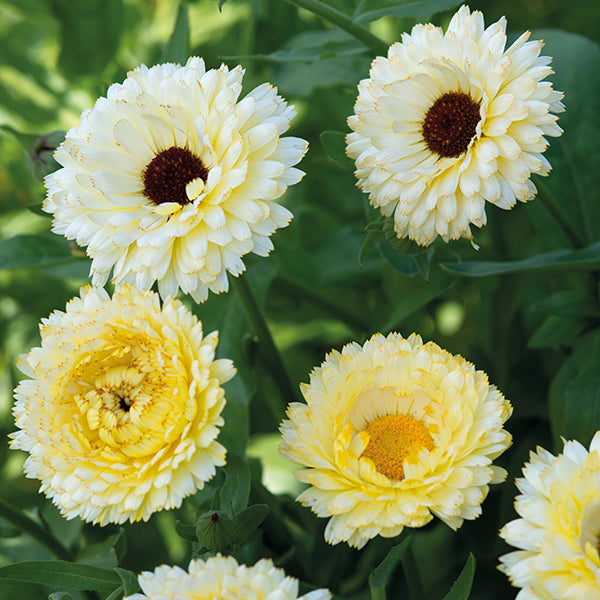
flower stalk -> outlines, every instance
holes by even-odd
[[[356,23],[348,16],[340,11],[318,0],[286,0],[291,4],[309,11],[345,31],[363,43],[376,55],[386,55],[389,44],[369,31],[366,27]]]
[[[47,530],[40,524],[33,519],[22,512],[16,509],[0,497],[0,516],[13,525],[40,543],[58,559],[63,560],[72,561],[71,553]]]
[[[230,280],[254,333],[258,337],[260,346],[270,367],[270,371],[284,398],[286,403],[299,399],[297,393],[290,380],[281,356],[276,346],[263,314],[245,277],[231,277]],[[279,421],[283,414],[274,414]]]

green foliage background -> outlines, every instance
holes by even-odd
[[[545,53],[554,57],[554,88],[565,91],[564,136],[552,140],[547,155],[554,169],[548,178],[535,178],[540,198],[507,212],[489,206],[487,227],[474,233],[479,252],[467,242],[437,243],[424,254],[403,254],[381,235],[377,216],[358,189],[342,143],[360,79],[366,77],[373,54],[363,43],[310,13],[282,0],[231,0],[219,7],[217,1],[123,0],[0,0],[0,457],[0,499],[28,515],[68,550],[66,558],[90,566],[80,574],[57,563],[8,568],[18,562],[54,560],[56,556],[9,520],[0,519],[0,596],[24,599],[86,597],[90,578],[96,578],[99,597],[118,598],[136,588],[131,575],[163,563],[186,565],[195,546],[193,526],[199,514],[219,504],[213,494],[221,486],[220,506],[239,516],[247,506],[268,505],[245,515],[262,524],[249,540],[239,544],[236,556],[248,564],[269,556],[309,587],[329,587],[339,599],[417,598],[410,575],[416,563],[428,599],[443,598],[464,566],[463,575],[449,598],[514,598],[516,591],[496,569],[497,557],[508,550],[496,533],[513,516],[514,480],[531,450],[540,445],[559,453],[561,436],[587,444],[600,425],[600,188],[597,167],[600,157],[600,4],[582,0],[482,0],[469,5],[483,10],[488,25],[506,14],[510,40],[528,28],[546,41]],[[56,167],[51,154],[66,129],[77,124],[80,112],[135,66],[170,60],[181,62],[193,54],[205,57],[208,68],[241,63],[246,68],[245,91],[269,80],[299,109],[291,133],[310,140],[310,151],[301,165],[306,179],[286,193],[285,202],[295,215],[291,225],[274,236],[275,250],[268,259],[248,258],[248,281],[268,319],[294,388],[286,397],[280,372],[269,363],[234,292],[215,296],[193,309],[209,330],[220,329],[219,355],[233,359],[240,373],[227,387],[226,424],[220,437],[232,456],[215,480],[178,510],[155,514],[148,523],[102,528],[62,519],[55,508],[37,493],[38,483],[22,477],[22,453],[8,451],[8,435],[14,428],[11,415],[12,391],[19,378],[15,358],[39,343],[38,321],[63,305],[86,283],[89,263],[82,251],[49,232],[50,219],[39,210],[45,193],[40,177]],[[360,552],[341,545],[330,547],[322,541],[325,522],[292,501],[299,488],[286,464],[276,456],[277,428],[288,402],[299,399],[298,386],[331,348],[394,330],[407,335],[414,331],[476,364],[513,403],[515,413],[507,424],[515,445],[498,461],[510,471],[506,484],[494,486],[483,506],[483,516],[454,533],[437,521],[403,541],[374,539]],[[444,26],[459,3],[453,0],[329,0],[331,4],[391,44],[416,23],[431,20]]]

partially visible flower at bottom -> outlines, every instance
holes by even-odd
[[[516,600],[599,600],[600,593],[600,431],[591,440],[589,452],[578,441],[565,441],[563,453],[555,456],[540,446],[530,454],[530,460],[523,468],[524,478],[516,479],[516,484],[521,493],[515,500],[515,510],[522,517],[505,524],[499,535],[509,544],[520,549],[501,556],[499,569],[507,575],[514,586],[521,588]]]
[[[320,517],[331,517],[325,531],[325,541],[334,544],[344,541],[360,549],[374,536],[395,537],[406,527],[421,527],[437,516],[453,529],[459,528],[464,520],[478,517],[490,484],[503,481],[507,472],[492,463],[511,443],[511,436],[502,426],[512,413],[512,406],[488,380],[487,375],[459,356],[454,356],[431,342],[425,344],[414,334],[406,339],[393,332],[386,337],[377,333],[362,346],[353,343],[329,354],[323,364],[311,372],[310,383],[301,387],[306,403],[292,403],[288,409],[288,418],[281,425],[283,441],[279,449],[284,458],[309,468],[295,472],[299,480],[310,485],[297,499]]]
[[[102,524],[146,520],[157,510],[179,507],[184,497],[191,495],[215,474],[216,468],[225,464],[226,449],[217,441],[225,400],[222,385],[236,373],[230,359],[215,359],[218,332],[203,335],[202,324],[180,301],[169,298],[161,305],[158,294],[125,285],[116,288],[112,299],[103,288],[86,287],[66,305],[66,312],[56,311],[41,323],[41,345],[20,358],[18,367],[28,377],[17,386],[13,411],[18,431],[12,434],[12,447],[30,453],[23,466],[27,477],[41,480],[41,489],[68,519],[80,516],[83,520]]]
[[[154,572],[143,572],[138,579],[142,592],[127,596],[122,600],[213,600],[219,598],[230,600],[329,600],[332,594],[326,589],[317,589],[298,598],[298,580],[285,575],[284,570],[275,567],[270,559],[262,559],[252,566],[241,565],[232,557],[224,557],[219,554],[206,560],[196,559],[191,561],[187,572],[182,568],[163,565],[156,568]]]

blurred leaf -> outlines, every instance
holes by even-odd
[[[256,504],[247,508],[237,515],[235,519],[235,542],[238,544],[246,540],[254,530],[258,528],[266,518],[270,511],[269,507],[265,504]]]
[[[178,535],[187,541],[194,542],[198,541],[196,533],[196,527],[184,524],[180,521],[176,521],[175,525],[175,529]]]
[[[600,313],[600,307],[597,300],[586,287],[558,292],[535,302],[531,306],[532,310],[564,317],[577,317],[581,318],[592,317],[597,317]]]
[[[221,490],[220,499],[221,510],[230,512],[233,517],[247,508],[251,481],[248,466],[244,460],[234,453],[228,452],[226,465],[223,467],[226,477],[225,482]]]
[[[542,254],[538,254],[524,259],[512,261],[471,261],[452,263],[441,263],[440,266],[447,271],[466,277],[480,277],[508,273],[516,273],[532,271],[546,271],[564,269],[572,269],[593,270],[600,267],[600,243],[595,243],[585,248],[577,250],[564,249]]]
[[[369,577],[369,585],[371,596],[371,600],[386,600],[386,596],[385,587],[391,580],[404,554],[410,546],[412,539],[410,535],[396,546],[392,548],[380,565],[373,571]]]
[[[415,275],[419,272],[419,268],[413,256],[409,254],[405,254],[394,247],[388,239],[382,239],[377,245],[377,247],[381,256],[392,268],[405,275],[411,276]]]
[[[600,329],[596,329],[576,342],[571,355],[563,364],[551,384],[549,392],[550,416],[551,427],[557,444],[560,436],[570,439],[575,439],[587,446],[596,432],[600,427],[600,368]]]
[[[476,560],[473,554],[469,552],[469,556],[459,576],[454,583],[448,594],[444,598],[444,600],[468,600],[471,591],[476,565]]]
[[[87,0],[83,1],[63,0],[51,0],[52,9],[60,24],[61,30],[61,49],[58,64],[68,78],[74,78],[99,74],[114,57],[118,47],[124,22],[124,10],[122,0]]]
[[[108,592],[113,590],[122,583],[119,575],[112,570],[99,567],[64,561],[30,561],[12,564],[0,568],[0,579],[33,583],[38,583],[75,590]]]
[[[426,305],[435,298],[439,297],[455,285],[456,280],[435,268],[430,275],[430,279],[426,281],[419,277],[407,281],[405,292],[396,300],[395,307],[385,324],[380,328],[382,332],[388,332],[398,327],[403,320],[416,311]]]
[[[362,0],[356,9],[354,15],[354,21],[359,23],[378,19],[385,16],[406,17],[419,17],[430,16],[436,13],[454,8],[463,2],[459,0]]]
[[[64,238],[50,234],[46,235],[20,235],[0,241],[0,269],[13,269],[27,267],[39,267],[60,264],[72,261],[73,257],[68,243]]]
[[[74,600],[72,595],[70,593],[62,591],[57,591],[59,592],[54,592],[48,595],[48,600]]]
[[[585,322],[580,319],[574,318],[567,318],[554,315],[549,315],[534,332],[528,341],[527,346],[530,348],[544,348],[566,343],[571,343],[586,326]]]
[[[161,62],[170,62],[184,64],[189,56],[189,52],[190,44],[189,45],[190,34],[189,17],[187,4],[184,0],[180,0],[174,28],[170,38],[164,48],[161,57]]]
[[[277,62],[290,62],[294,61],[313,62],[324,58],[360,54],[366,52],[366,47],[357,39],[340,29],[327,29],[300,32],[289,39],[282,48],[265,55],[239,56],[226,56],[227,59],[256,58],[271,60]]]
[[[136,574],[128,570],[117,567],[114,570],[120,578],[122,582],[124,593],[125,595],[129,595],[137,592],[139,588],[138,583],[138,578]]]
[[[345,134],[341,132],[327,130],[322,132],[319,137],[322,145],[328,157],[333,160],[342,167],[347,170],[352,170],[354,167],[354,162],[346,154],[346,149]]]
[[[370,230],[372,231],[366,231],[366,237],[360,251],[358,260],[359,262],[359,267],[362,268],[363,261],[370,252],[375,249],[379,241],[382,239],[383,233],[382,231]]]
[[[566,113],[561,114],[559,123],[564,130],[562,137],[550,139],[550,147],[546,154],[553,168],[544,190],[549,190],[561,205],[588,243],[600,240],[600,188],[598,184],[597,167],[600,157],[600,47],[589,39],[571,32],[550,29],[533,31],[533,37],[544,39],[545,45],[543,53],[553,57],[552,67],[555,73],[552,77],[555,89],[565,92]]]

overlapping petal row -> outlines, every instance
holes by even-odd
[[[545,136],[558,136],[562,133],[555,114],[563,111],[562,96],[545,78],[552,73],[550,57],[540,55],[543,41],[527,41],[531,33],[525,32],[506,50],[505,18],[485,28],[482,13],[463,6],[453,17],[446,32],[432,24],[418,25],[389,48],[387,57],[378,57],[373,61],[368,79],[361,81],[354,114],[347,121],[353,132],[347,136],[347,154],[355,160],[358,186],[368,194],[372,205],[394,219],[394,229],[399,238],[407,237],[422,245],[430,245],[439,235],[446,241],[463,237],[471,239],[471,224],[480,227],[486,224],[485,203],[489,202],[503,209],[511,209],[518,200],[524,202],[532,199],[537,191],[530,174],[547,175],[552,167],[543,155],[548,143]]]
[[[161,296],[175,295],[179,289],[204,302],[210,290],[217,293],[228,289],[227,272],[237,276],[246,268],[241,257],[250,252],[265,256],[273,248],[270,236],[277,228],[286,227],[293,215],[276,200],[304,175],[295,167],[307,150],[307,142],[296,137],[282,137],[295,113],[268,83],[258,86],[241,100],[243,68],[206,70],[203,60],[194,56],[183,66],[162,63],[149,68],[142,66],[129,73],[123,84],[112,84],[107,94],[82,114],[80,124],[69,131],[54,157],[63,167],[46,178],[48,193],[43,210],[54,214],[53,230],[85,247],[92,260],[92,284],[104,285],[112,271],[113,283],[129,282],[144,290],[157,281]]]
[[[218,332],[203,335],[202,325],[180,301],[169,298],[161,305],[158,294],[150,291],[141,292],[128,285],[118,286],[111,298],[103,288],[87,287],[66,305],[66,312],[56,311],[41,322],[41,346],[20,357],[18,366],[27,377],[17,386],[13,411],[18,431],[12,434],[12,447],[29,453],[24,465],[26,476],[41,480],[40,491],[46,494],[68,519],[78,516],[86,521],[101,523],[147,520],[155,511],[181,506],[182,499],[198,490],[215,474],[216,467],[225,464],[226,449],[215,440],[223,423],[221,413],[226,402],[222,385],[236,373],[230,359],[215,359]]]
[[[597,600],[600,595],[600,432],[591,441],[589,451],[577,441],[565,441],[563,452],[557,456],[540,447],[530,454],[530,459],[523,469],[524,477],[515,480],[520,493],[515,500],[515,508],[520,517],[506,524],[499,534],[506,542],[519,549],[501,557],[499,569],[507,575],[514,586],[521,588],[517,596],[517,600]]]
[[[326,540],[333,545],[342,541],[359,548],[376,535],[395,537],[406,527],[421,527],[437,516],[455,530],[467,519],[474,519],[479,515],[490,484],[501,482],[505,477],[505,471],[491,462],[511,444],[511,436],[502,426],[512,412],[510,404],[488,380],[487,376],[461,357],[452,355],[431,342],[424,344],[419,336],[413,334],[407,340],[395,332],[386,337],[377,333],[362,346],[353,342],[340,351],[332,351],[321,365],[312,371],[309,384],[301,386],[306,403],[292,403],[288,409],[288,419],[282,423],[280,453],[288,460],[308,468],[295,472],[299,480],[310,485],[297,499],[321,517],[330,517],[325,533]]]
[[[276,568],[270,559],[262,559],[252,566],[240,565],[234,558],[218,555],[205,560],[196,559],[190,562],[187,572],[179,567],[160,566],[153,572],[144,572],[139,577],[139,583],[143,593],[138,593],[128,596],[123,600],[213,600],[219,598],[231,600],[327,600],[332,597],[327,589],[317,589],[298,598],[298,580],[285,575],[284,569]]]

